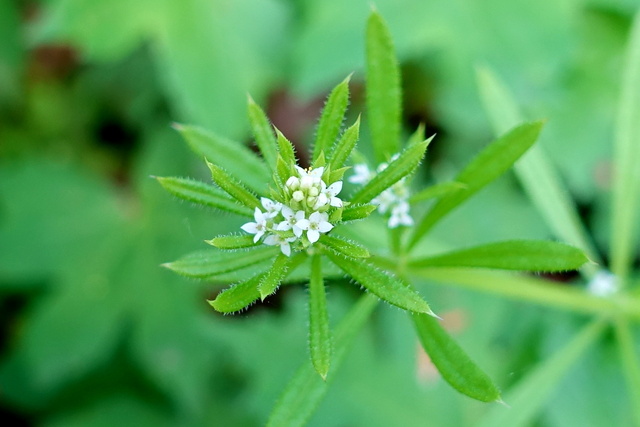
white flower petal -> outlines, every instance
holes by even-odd
[[[282,221],[277,225],[276,229],[280,231],[286,231],[291,229],[292,227],[291,223],[288,221]]]
[[[283,206],[281,210],[281,212],[285,219],[289,220],[294,217],[295,213],[294,212],[291,208],[287,206]]]
[[[278,235],[270,234],[272,235],[268,235],[263,242],[263,243],[267,245],[272,246],[279,244],[279,237]]]
[[[287,242],[285,242],[281,244],[280,248],[282,253],[287,256],[290,257],[291,255],[291,248],[289,243]]]
[[[296,222],[296,227],[302,230],[306,230],[309,228],[310,222],[309,220],[305,219],[301,219]]]
[[[388,223],[388,227],[393,229],[394,228],[398,227],[400,223],[400,220],[398,216],[396,215],[392,215],[389,219]]]
[[[296,225],[296,226],[293,227],[293,232],[296,237],[300,237],[302,235],[303,231],[303,229]]]
[[[343,182],[341,181],[337,181],[330,185],[327,189],[329,193],[331,196],[335,196],[341,192],[343,186]]]
[[[324,172],[325,167],[321,167],[313,169],[312,169],[309,174],[309,176],[316,178],[321,178]]]
[[[305,212],[301,210],[295,213],[295,216],[294,216],[297,221],[301,220],[305,218]]]
[[[332,197],[330,201],[330,205],[334,207],[342,207],[343,205],[343,204],[342,200],[336,197]]]
[[[310,243],[314,243],[317,241],[318,241],[320,235],[318,231],[316,230],[311,229],[307,231],[307,237]]]
[[[325,221],[318,223],[318,230],[323,233],[327,233],[329,231],[334,227],[331,223]]]
[[[248,233],[253,234],[257,233],[258,232],[257,223],[253,222],[248,222],[241,226],[241,229]]]
[[[313,212],[309,217],[309,221],[313,223],[317,223],[321,221],[322,219],[322,215],[321,213],[316,211],[317,212]]]
[[[264,231],[259,231],[259,232],[255,234],[253,241],[255,243],[257,243],[262,236],[264,235]]]

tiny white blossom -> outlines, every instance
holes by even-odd
[[[391,210],[394,204],[398,203],[398,199],[394,193],[391,189],[386,189],[380,194],[372,200],[372,203],[378,205],[378,213],[384,214]]]
[[[361,184],[363,185],[369,182],[372,178],[372,173],[366,164],[355,164],[354,167],[354,174],[348,178],[348,182],[355,184]]]
[[[337,181],[327,187],[323,180],[322,183],[322,190],[321,195],[325,196],[329,204],[334,207],[342,207],[343,203],[341,199],[335,196],[341,192],[343,184],[342,181]],[[326,201],[323,205],[327,203]]]
[[[267,227],[266,221],[270,218],[268,214],[261,212],[259,208],[255,208],[254,215],[255,222],[248,222],[241,226],[241,229],[250,234],[255,234],[253,241],[255,243],[263,236],[266,231]]]
[[[295,241],[297,239],[294,237],[284,238],[277,234],[270,234],[264,239],[264,244],[271,246],[279,245],[282,253],[287,256],[291,256],[291,248],[290,243]]]
[[[274,218],[279,213],[283,206],[281,203],[277,202],[274,201],[265,197],[261,197],[261,203],[264,208],[265,208],[266,212],[266,213],[270,218]]]
[[[308,219],[301,220],[297,222],[297,226],[302,229],[307,231],[307,237],[310,243],[315,243],[319,238],[321,233],[326,233],[333,229],[333,225],[328,222],[328,214],[315,211],[311,214]]]
[[[298,177],[292,176],[288,178],[285,185],[292,190],[297,190],[300,186],[300,180]]]
[[[285,220],[279,223],[276,230],[283,231],[292,230],[297,237],[301,236],[303,232],[303,228],[300,227],[300,222],[305,219],[305,212],[301,210],[296,212],[295,212],[290,208],[286,206],[283,206],[281,212]]]
[[[392,208],[391,213],[388,223],[389,228],[395,228],[401,225],[408,226],[412,226],[414,223],[413,218],[409,215],[409,211],[410,205],[405,201],[401,201]]]
[[[594,277],[590,281],[587,286],[588,291],[594,295],[601,297],[609,296],[613,294],[618,291],[618,284],[615,275],[607,271],[602,270],[596,273]]]

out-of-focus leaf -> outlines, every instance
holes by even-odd
[[[437,319],[425,314],[412,314],[412,316],[421,344],[444,379],[455,389],[471,398],[485,402],[493,402],[500,400],[500,391],[485,372],[481,370],[439,324]]]
[[[2,2],[0,5],[0,38],[3,42],[0,45],[0,94],[5,94],[0,101],[0,105],[11,99],[16,99],[19,94],[18,86],[19,80],[19,73],[22,69],[22,63],[24,56],[24,49],[21,42],[20,23],[18,4],[14,2]]]
[[[237,177],[252,190],[259,193],[264,192],[271,177],[264,162],[246,147],[241,144],[194,126],[174,125],[178,130],[193,150],[210,162],[229,171],[232,175]]]
[[[383,300],[393,305],[411,311],[420,313],[433,314],[429,306],[417,292],[404,283],[399,279],[382,270],[359,259],[349,258],[340,255],[336,255],[331,252],[326,253],[331,260],[335,264],[356,280],[361,285]]]
[[[535,142],[542,127],[542,122],[525,123],[516,127],[492,143],[473,159],[456,177],[455,181],[466,185],[466,190],[450,194],[440,199],[418,224],[409,245],[414,246],[439,220],[485,186],[496,179],[510,168]]]
[[[514,166],[514,170],[523,184],[525,189],[555,235],[572,244],[584,250],[592,260],[599,262],[599,256],[580,220],[574,205],[542,147],[535,144]],[[485,109],[489,114],[496,134],[501,134],[522,121],[522,116],[515,101],[504,85],[489,68],[479,68],[477,74],[477,78]]]
[[[321,267],[321,255],[314,255],[311,259],[311,273],[309,287],[309,345],[311,360],[316,371],[325,381],[329,372],[332,349],[332,339],[329,327],[329,321],[327,307],[325,287]]]
[[[302,426],[307,422],[325,394],[329,383],[340,366],[349,347],[355,336],[363,326],[377,304],[377,299],[372,295],[363,295],[358,302],[341,321],[335,331],[335,342],[331,367],[328,374],[326,382],[322,380],[308,362],[300,367],[279,398],[268,419],[267,426],[287,427]]]
[[[482,427],[515,426],[513,427],[528,425],[548,398],[555,385],[562,380],[563,376],[581,355],[593,344],[603,331],[606,323],[600,320],[595,320],[586,326],[563,348],[552,357],[543,362],[525,377],[522,381],[506,392],[504,400],[511,407],[496,406],[491,409],[478,425]]]
[[[417,167],[422,160],[426,150],[433,137],[425,141],[408,147],[400,153],[399,157],[389,163],[388,167],[379,173],[366,184],[352,197],[351,202],[357,204],[368,203],[385,190],[403,178],[411,174]]]
[[[547,272],[552,272],[576,270],[589,261],[582,251],[572,246],[557,242],[525,240],[492,243],[413,260],[408,264],[413,268],[436,267],[468,267]]]
[[[401,97],[400,74],[392,39],[386,24],[380,14],[374,10],[370,15],[367,23],[366,38],[366,76],[367,84],[366,99],[368,119],[376,161],[380,163],[388,160],[393,155],[399,151],[400,143]]]
[[[617,115],[616,134],[614,149],[614,167],[612,209],[613,213],[611,233],[611,254],[612,272],[620,278],[621,284],[625,284],[633,259],[634,248],[638,247],[637,237],[638,209],[640,198],[640,168],[637,163],[640,158],[640,94],[640,13],[636,13],[627,49],[627,58],[620,91],[620,98]]]
[[[349,76],[334,88],[327,100],[323,110],[318,124],[313,152],[313,161],[315,162],[319,157],[321,153],[327,154],[335,142],[339,134],[342,125],[349,100],[349,81],[351,76]]]
[[[417,203],[431,199],[440,197],[446,195],[451,192],[462,191],[467,187],[465,185],[455,181],[445,182],[437,184],[430,186],[419,192],[414,194],[410,198],[410,203]]]
[[[637,344],[634,340],[630,323],[625,319],[620,318],[616,320],[615,327],[617,342],[628,388],[636,424],[640,424],[640,361],[638,357]]]
[[[193,203],[226,211],[253,218],[253,212],[248,208],[238,203],[224,192],[212,186],[202,182],[187,178],[167,177],[157,177],[158,182],[170,193],[175,196]]]

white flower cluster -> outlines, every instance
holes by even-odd
[[[263,244],[272,246],[279,245],[283,254],[291,256],[292,246],[298,250],[307,248],[320,239],[320,234],[329,232],[335,226],[329,222],[328,211],[333,207],[338,208],[343,206],[343,202],[337,196],[342,189],[342,181],[338,181],[328,186],[322,179],[324,167],[306,170],[296,166],[297,175],[292,175],[285,183],[285,203],[280,203],[264,197],[260,198],[264,211],[255,207],[254,216],[255,222],[249,222],[240,227],[246,232],[254,235],[255,244],[264,236]]]
[[[619,289],[618,282],[615,275],[607,271],[602,270],[597,272],[587,285],[587,290],[592,294],[601,297],[605,297],[610,296],[616,293]]]
[[[390,212],[388,223],[389,228],[395,228],[399,226],[411,226],[415,223],[409,213],[410,207],[408,200],[409,198],[409,192],[404,178],[391,187],[382,192],[379,196],[372,200],[372,203],[378,205],[378,211],[383,214]],[[354,174],[348,179],[351,183],[364,185],[370,181],[376,174],[381,172],[388,167],[388,163],[381,163],[378,167],[376,172],[371,171],[366,164],[356,164],[354,167]],[[391,158],[394,160],[397,155]]]

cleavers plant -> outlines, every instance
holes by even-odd
[[[562,243],[542,241],[513,241],[493,243],[431,256],[420,255],[427,233],[446,215],[505,172],[535,143],[543,123],[522,123],[495,140],[452,180],[411,193],[411,180],[434,136],[426,139],[421,126],[401,148],[401,104],[400,75],[390,34],[378,11],[371,12],[366,30],[366,118],[370,131],[375,168],[367,166],[367,161],[355,149],[359,138],[360,118],[343,132],[342,127],[349,99],[349,76],[331,91],[319,120],[309,167],[299,166],[293,145],[282,133],[272,127],[262,109],[249,97],[248,110],[251,126],[261,157],[242,145],[192,126],[175,126],[192,148],[206,159],[215,186],[185,178],[168,177],[156,178],[165,189],[179,198],[248,218],[240,230],[206,241],[215,248],[188,255],[164,266],[184,276],[234,283],[209,303],[220,313],[235,313],[276,292],[279,286],[299,280],[300,274],[309,284],[309,350],[312,363],[301,367],[281,396],[269,420],[268,425],[304,425],[321,398],[355,334],[366,321],[380,299],[407,311],[413,320],[420,341],[445,380],[460,392],[484,402],[501,401],[498,387],[473,362],[440,325],[430,307],[410,282],[411,269],[462,267],[533,271],[562,271],[576,269],[589,261],[581,250]],[[332,332],[329,323],[325,285],[345,274],[368,291]],[[352,221],[365,221],[377,210],[388,218],[383,229],[372,223],[371,232],[389,234],[389,248],[367,247],[352,230]],[[356,172],[347,179],[360,186],[349,196],[342,184],[352,165]],[[289,280],[296,271],[298,279]],[[425,201],[434,202],[425,209]]]

